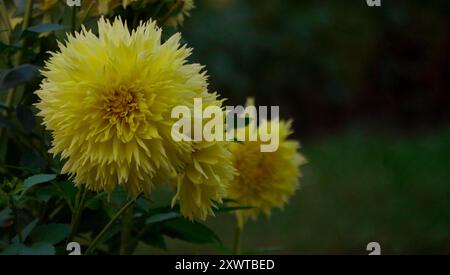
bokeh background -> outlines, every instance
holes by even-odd
[[[261,219],[246,226],[242,250],[246,253],[307,254],[367,254],[366,245],[374,240],[380,243],[384,254],[450,253],[450,93],[449,73],[450,33],[449,26],[450,2],[446,0],[423,1],[419,0],[382,0],[382,8],[369,8],[364,0],[328,1],[322,0],[197,0],[197,7],[181,29],[186,42],[195,49],[192,59],[206,65],[210,75],[211,87],[225,96],[231,105],[242,105],[244,96],[255,96],[258,105],[279,105],[282,118],[294,118],[295,138],[301,140],[303,147],[302,151],[309,160],[304,172],[301,189],[284,209],[275,211],[270,220]],[[234,229],[233,216],[226,214],[209,220],[208,224],[217,231],[225,244],[232,245]],[[218,249],[208,246],[193,246],[177,241],[168,241],[170,253],[215,253]],[[140,247],[141,252],[169,253],[148,247]]]

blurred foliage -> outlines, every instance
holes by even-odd
[[[369,8],[364,0],[337,1],[259,0],[206,0],[197,2],[197,8],[181,30],[185,38],[195,50],[195,59],[207,65],[214,88],[230,99],[231,105],[242,104],[242,95],[256,96],[258,105],[280,105],[282,116],[295,118],[296,131],[302,138],[330,133],[340,129],[362,124],[382,129],[397,130],[411,130],[445,124],[450,118],[449,50],[450,2],[445,0],[426,1],[416,0],[383,1],[381,8]]]

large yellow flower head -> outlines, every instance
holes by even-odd
[[[298,152],[300,146],[297,140],[288,140],[288,137],[291,133],[291,122],[274,121],[270,122],[265,122],[259,126],[261,128],[276,129],[275,124],[277,124],[279,131],[279,146],[277,151],[273,152],[261,152],[261,141],[246,141],[232,144],[230,149],[232,150],[234,167],[237,169],[238,175],[231,184],[230,189],[229,197],[236,200],[240,205],[254,207],[249,209],[236,211],[239,226],[242,227],[248,218],[256,219],[261,212],[268,217],[274,207],[282,208],[299,187],[299,179],[301,175],[300,166],[306,162],[305,158]],[[249,131],[248,127],[242,130]]]
[[[60,44],[60,52],[53,53],[43,72],[45,78],[37,94],[40,100],[36,105],[47,129],[51,131],[53,136],[51,153],[60,155],[66,161],[61,172],[70,174],[77,185],[85,184],[89,189],[112,191],[116,186],[124,185],[132,195],[151,191],[155,183],[168,180],[185,169],[187,157],[195,150],[192,142],[175,142],[171,136],[171,127],[176,121],[170,117],[173,106],[193,106],[193,97],[199,97],[209,104],[221,105],[214,94],[208,93],[206,75],[199,64],[188,64],[186,59],[192,51],[179,43],[180,37],[178,33],[161,44],[161,30],[152,22],[142,24],[131,34],[126,25],[118,18],[112,23],[102,18],[98,23],[99,37],[84,29],[73,36],[69,34],[66,45]]]

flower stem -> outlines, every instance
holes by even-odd
[[[133,207],[131,206],[123,215],[122,222],[123,220],[123,226],[121,234],[120,252],[120,255],[127,255],[131,253],[130,250],[130,244],[129,242],[131,230],[130,230],[133,217]]]
[[[235,237],[234,244],[234,254],[236,255],[240,255],[241,253],[241,246],[242,240],[243,228],[238,225],[236,225]]]
[[[71,21],[71,32],[74,33],[75,33],[75,32],[77,28],[77,6],[72,6],[74,7],[70,7],[72,8]]]
[[[22,28],[23,32],[25,30],[29,27],[32,16],[33,6],[33,0],[28,0],[26,4],[26,6]]]
[[[14,216],[16,229],[18,233],[17,233],[19,240],[20,243],[23,243],[24,239],[23,241],[22,229],[19,218],[18,210],[15,203],[14,199],[15,198],[11,196],[10,201]]]
[[[6,25],[7,31],[4,36],[5,40],[4,42],[8,44],[10,43],[10,35],[12,30],[11,23],[9,19],[8,13],[6,9],[5,3],[1,3],[0,6],[0,14],[2,18],[5,25]]]
[[[90,255],[95,249],[101,239],[110,228],[120,217],[127,209],[133,205],[140,196],[140,195],[134,199],[129,200],[113,217],[108,223],[94,239],[91,243],[86,251],[85,255]]]
[[[86,188],[82,185],[81,187],[80,185],[80,190],[78,191],[75,203],[73,210],[71,224],[71,233],[68,239],[68,240],[72,240],[76,233],[80,220],[84,208],[86,197],[87,197],[88,189]]]
[[[184,4],[184,2],[178,1],[174,3],[173,6],[170,7],[168,12],[162,17],[160,21],[160,25],[163,26],[171,16],[173,16],[174,11],[175,11]]]

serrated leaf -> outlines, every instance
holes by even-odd
[[[30,236],[33,242],[46,242],[52,244],[56,244],[60,242],[70,235],[71,229],[70,225],[66,224],[43,224],[45,225],[40,225],[36,227],[33,231]]]

